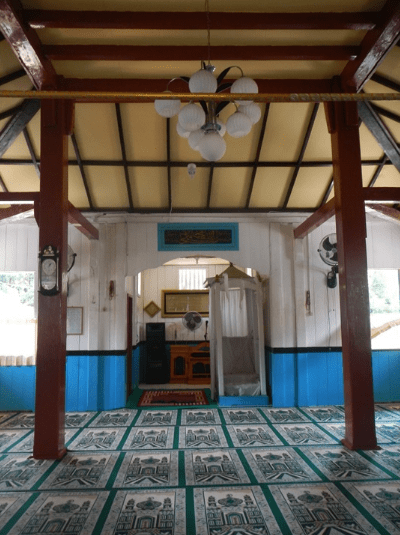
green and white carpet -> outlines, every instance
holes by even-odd
[[[344,428],[344,407],[265,408],[219,409],[214,407],[125,409],[100,412],[67,413],[66,424],[67,455],[60,461],[35,460],[31,457],[34,419],[32,413],[0,413],[0,534],[21,535],[45,533],[91,535],[345,535],[400,534],[400,404],[376,404],[376,419],[380,451],[351,452],[340,444]]]

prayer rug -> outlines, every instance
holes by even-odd
[[[139,407],[160,406],[187,406],[208,405],[209,403],[205,394],[204,390],[157,390],[153,391],[149,390],[144,392],[140,398],[138,404]]]

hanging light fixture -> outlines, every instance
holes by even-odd
[[[234,103],[236,110],[227,120],[226,125],[219,119],[219,113],[230,103],[226,101],[217,103],[201,101],[197,103],[192,101],[182,107],[179,99],[173,100],[155,100],[155,109],[159,115],[170,118],[178,114],[177,132],[180,137],[187,138],[190,147],[198,151],[205,160],[212,161],[219,161],[226,152],[226,143],[223,137],[226,132],[233,137],[239,138],[249,134],[253,125],[261,118],[261,108],[251,100]],[[237,66],[231,66],[222,71],[218,77],[214,76],[215,67],[211,64],[210,25],[209,0],[205,0],[205,9],[207,17],[208,55],[208,63],[202,62],[202,68],[189,77],[179,77],[188,84],[190,93],[217,93],[229,89],[233,93],[258,93],[258,88],[256,82],[250,78],[244,76],[242,69]],[[242,76],[232,83],[222,83],[225,77],[232,68],[238,68]],[[167,93],[170,83],[178,78],[174,78],[168,84]]]

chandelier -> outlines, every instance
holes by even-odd
[[[164,100],[158,99],[154,103],[156,112],[163,117],[170,118],[178,114],[177,129],[178,135],[187,139],[191,148],[198,151],[204,159],[211,162],[220,160],[226,152],[225,132],[236,139],[245,136],[250,132],[252,127],[261,118],[261,108],[251,100],[232,103],[236,109],[228,118],[225,124],[219,118],[220,112],[231,102],[225,101],[219,102],[191,101],[182,107],[179,99]],[[178,78],[174,78],[168,82],[166,92],[171,93],[168,86],[175,80],[180,79],[188,84],[190,93],[217,93],[230,89],[230,93],[258,93],[258,87],[255,81],[250,78],[244,76],[242,69],[237,65],[225,68],[216,78],[213,74],[215,69],[210,60],[210,22],[208,0],[205,0],[205,4],[207,16],[208,52],[208,58],[207,65],[203,60],[201,68],[190,77],[183,76]],[[223,82],[226,75],[233,68],[240,69],[241,76],[232,83]]]

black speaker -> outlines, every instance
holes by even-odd
[[[169,368],[165,340],[165,323],[146,323],[146,355],[145,378],[146,384],[169,383]]]

